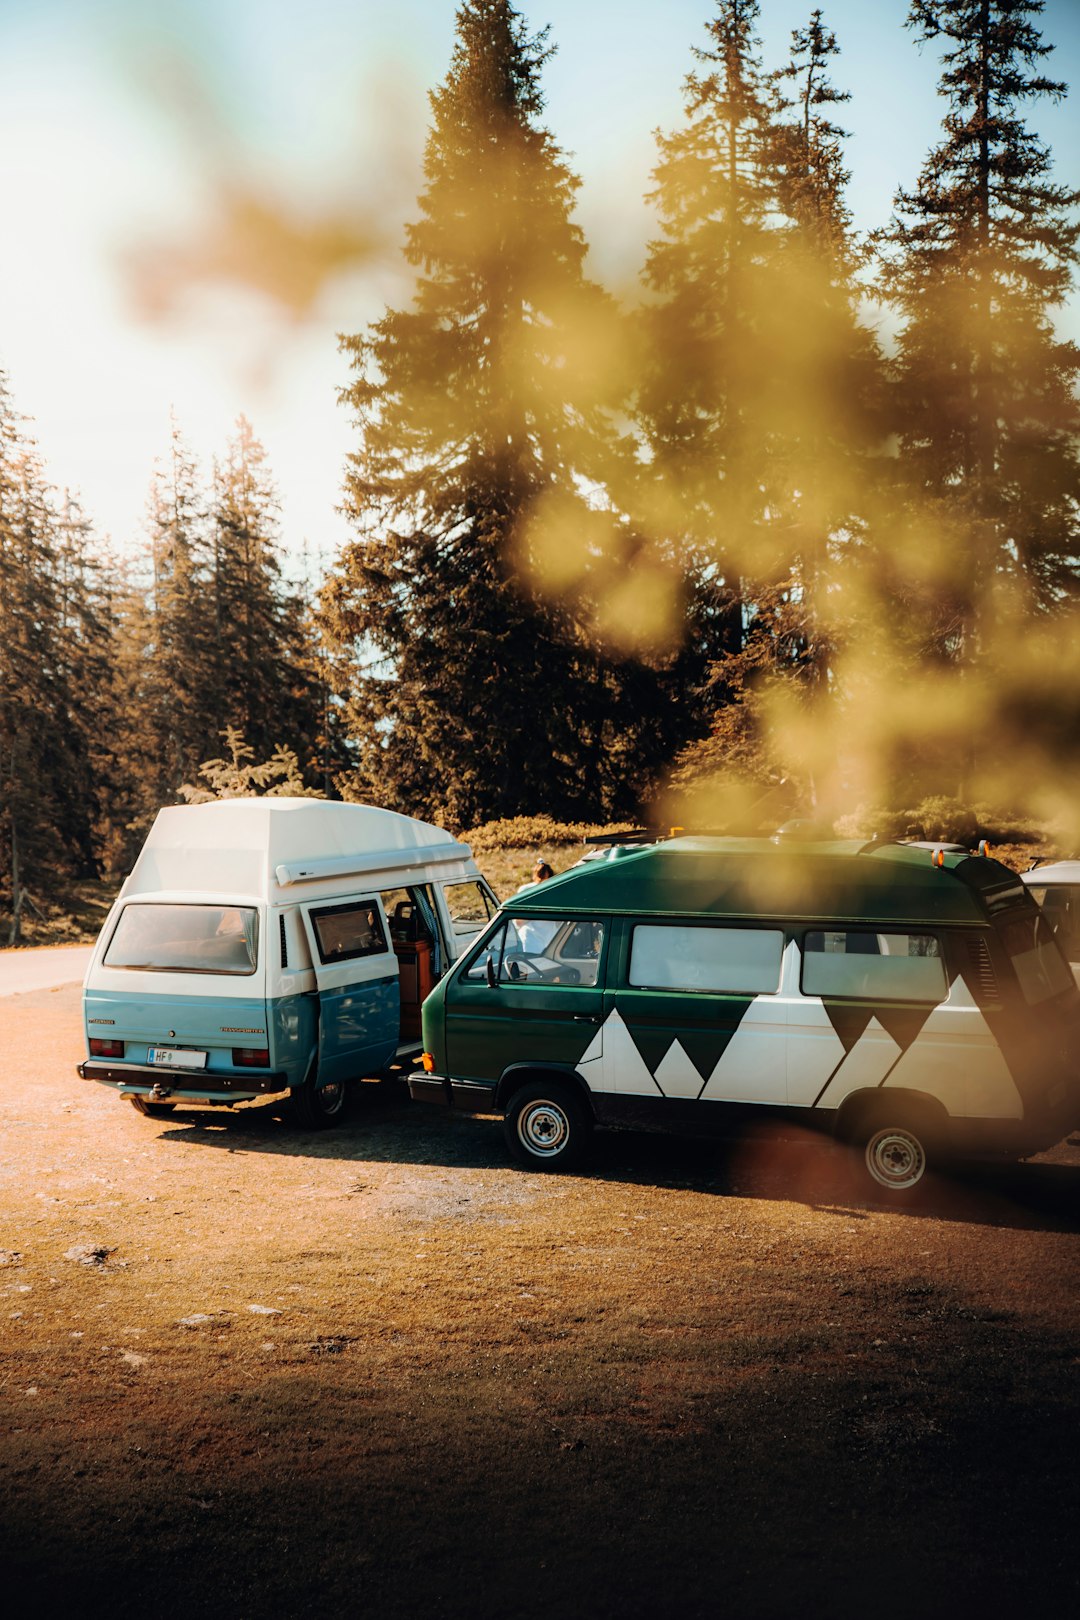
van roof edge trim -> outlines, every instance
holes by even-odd
[[[395,849],[363,854],[327,857],[311,860],[281,863],[275,869],[276,882],[283,888],[307,882],[355,876],[369,876],[379,872],[414,868],[430,865],[451,865],[471,858],[470,847],[454,840],[442,844],[422,846],[411,849]]]

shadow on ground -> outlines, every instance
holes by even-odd
[[[877,1200],[865,1187],[848,1151],[809,1131],[756,1129],[737,1140],[706,1141],[635,1132],[598,1132],[585,1175],[610,1182],[684,1189],[711,1195],[797,1202],[854,1216],[879,1206],[910,1215],[982,1224],[1069,1232],[1080,1231],[1080,1166],[1035,1162],[966,1164],[936,1178],[913,1200]],[[464,1171],[505,1169],[509,1164],[500,1121],[412,1105],[397,1084],[358,1087],[345,1122],[324,1133],[303,1133],[267,1106],[238,1112],[186,1109],[162,1124],[160,1139],[165,1145],[194,1144],[231,1153],[266,1153],[336,1161],[435,1166]]]

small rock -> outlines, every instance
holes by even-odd
[[[139,1354],[130,1350],[126,1350],[122,1352],[121,1359],[127,1364],[136,1368],[144,1366],[147,1361],[147,1356]]]
[[[219,1319],[212,1314],[200,1313],[195,1313],[178,1320],[176,1325],[188,1328],[192,1328],[215,1322]]]
[[[74,1246],[64,1253],[64,1258],[83,1265],[100,1267],[104,1265],[109,1255],[115,1252],[115,1246],[109,1246],[88,1243]]]
[[[282,1314],[279,1309],[262,1305],[260,1304],[252,1303],[248,1305],[249,1312],[263,1316],[273,1316]]]
[[[16,1251],[0,1250],[0,1268],[19,1265],[22,1259],[22,1252]]]

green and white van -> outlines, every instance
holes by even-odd
[[[595,1124],[722,1134],[752,1117],[797,1121],[860,1144],[866,1170],[880,1189],[907,1194],[937,1157],[990,1153],[1023,1156],[1055,1144],[1080,1118],[1076,1083],[1080,992],[1045,919],[1020,878],[991,858],[897,845],[821,844],[788,849],[768,842],[678,837],[613,862],[594,862],[514,897],[423,1005],[424,1073],[410,1077],[411,1095],[474,1112],[503,1113],[509,1150],[523,1165],[547,1169],[581,1162]]]

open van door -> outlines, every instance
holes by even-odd
[[[301,904],[299,908],[308,942],[317,983],[320,1011],[319,1026],[318,1086],[336,1084],[350,1078],[376,1074],[394,1057],[399,1041],[400,1013],[399,968],[379,895],[358,895]]]

